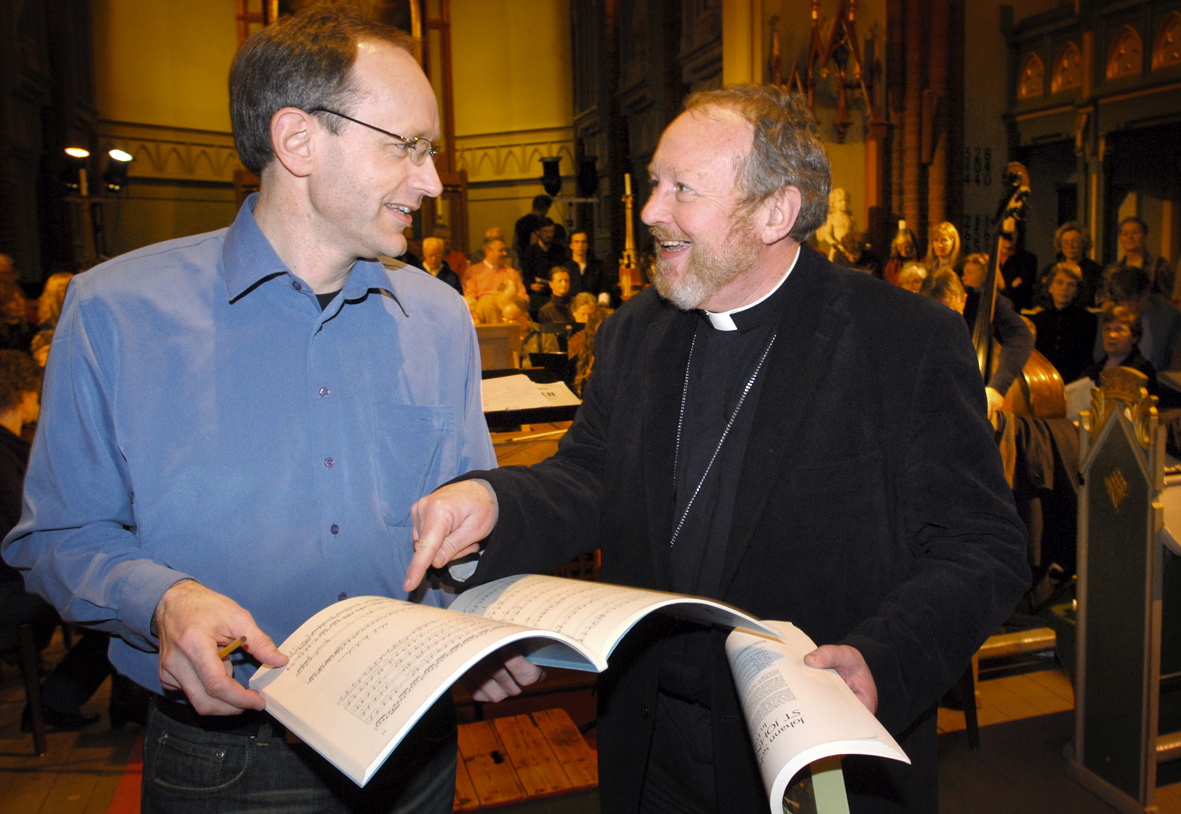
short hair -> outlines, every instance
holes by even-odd
[[[1135,299],[1150,292],[1152,284],[1147,272],[1140,267],[1114,265],[1109,267],[1105,272],[1108,294],[1114,301]]]
[[[237,52],[230,70],[230,110],[235,147],[244,166],[258,176],[275,158],[270,129],[272,117],[282,108],[293,107],[306,111],[322,108],[349,113],[358,94],[353,70],[360,41],[385,42],[417,56],[418,41],[395,28],[368,19],[358,10],[347,4],[320,4],[262,29],[250,37]],[[325,127],[335,135],[344,124],[338,117],[320,113]]]
[[[1085,254],[1090,251],[1092,245],[1092,241],[1089,233],[1082,224],[1077,221],[1068,221],[1057,228],[1054,235],[1053,244],[1055,251],[1060,254],[1062,253],[1062,244],[1064,236],[1071,231],[1075,231],[1079,232],[1083,242],[1082,252]]]
[[[534,197],[532,201],[532,209],[537,210],[548,210],[552,205],[552,199],[549,195],[541,194]]]
[[[16,407],[20,402],[22,393],[27,392],[40,393],[42,376],[40,369],[28,353],[14,350],[0,350],[0,412],[6,412]]]
[[[550,278],[552,281],[554,274],[564,274],[568,279],[572,279],[572,276],[569,270],[564,267],[560,266],[556,266],[551,269],[550,274]]]
[[[685,102],[686,111],[706,112],[710,107],[730,110],[745,119],[754,129],[751,149],[736,169],[737,188],[742,197],[740,205],[748,213],[773,194],[788,186],[796,186],[801,192],[801,208],[789,236],[799,244],[827,220],[831,173],[829,160],[818,135],[818,126],[804,96],[791,93],[781,86],[744,84],[696,92],[688,96]]]
[[[483,242],[485,249],[491,244],[496,242],[505,243],[504,239],[501,237],[491,236],[485,238]]]
[[[946,305],[950,304],[953,300],[966,297],[966,291],[960,278],[952,268],[944,267],[930,274],[924,279],[920,293]]]
[[[1138,216],[1130,216],[1121,220],[1118,225],[1118,230],[1122,230],[1124,225],[1131,222],[1139,225],[1145,236],[1149,235],[1149,228],[1146,222]]]
[[[597,307],[597,298],[594,294],[584,291],[575,295],[570,305],[571,311],[574,311],[582,307],[588,306]]]
[[[1142,337],[1142,328],[1141,321],[1137,313],[1133,310],[1124,306],[1117,305],[1105,308],[1100,317],[1100,329],[1109,324],[1116,322],[1120,322],[1128,326],[1132,334],[1133,341],[1138,343]]]
[[[586,238],[589,244],[589,232],[584,229],[576,229],[570,233],[570,239],[572,242],[576,235],[582,234]]]
[[[429,246],[437,246],[441,251],[444,247],[444,242],[441,238],[432,236],[433,237],[426,237],[422,242],[422,248],[424,253],[427,251]]]
[[[988,255],[981,253],[972,253],[965,258],[962,265],[972,264],[979,265],[987,269],[989,265],[989,259]]]
[[[901,283],[904,277],[918,276],[920,280],[925,280],[928,275],[928,269],[921,263],[917,261],[913,261],[905,263],[899,273],[899,282]]]
[[[556,225],[554,220],[548,217],[542,217],[539,222],[535,230],[535,231],[539,231],[543,228],[548,227],[553,227]]]
[[[1071,263],[1065,262],[1053,264],[1044,278],[1047,287],[1052,283],[1058,274],[1064,274],[1077,283],[1082,283],[1082,275],[1080,270]]]

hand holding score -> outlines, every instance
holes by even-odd
[[[411,509],[412,530],[415,552],[406,573],[404,589],[409,592],[418,587],[430,567],[443,568],[450,562],[477,552],[480,543],[494,528],[498,518],[498,503],[495,493],[485,480],[473,479],[445,485],[417,501]]]
[[[271,639],[258,628],[250,614],[233,600],[190,579],[172,585],[161,599],[155,613],[159,637],[159,674],[162,685],[166,690],[182,690],[197,713],[204,715],[235,715],[246,709],[263,709],[266,703],[257,692],[246,688],[233,679],[229,661],[219,660],[218,653],[220,646],[242,635],[247,640],[243,646],[253,657],[264,664],[277,667],[287,663],[287,657],[278,651]]]
[[[865,660],[859,650],[849,645],[824,645],[804,656],[804,662],[807,666],[820,669],[835,669],[856,696],[870,712],[875,714],[878,703],[876,684]]]

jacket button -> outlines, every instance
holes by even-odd
[[[648,704],[644,703],[640,705],[640,716],[642,720],[647,720],[649,716],[649,709]]]

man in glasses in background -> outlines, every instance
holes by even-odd
[[[157,694],[145,739],[144,811],[282,810],[451,811],[455,769],[455,714],[448,699],[431,710],[366,788],[360,789],[302,744],[289,744],[257,693],[243,686],[258,664],[282,665],[287,659],[274,647],[313,613],[349,595],[407,596],[400,583],[412,556],[409,508],[422,493],[462,472],[496,463],[480,405],[478,351],[466,304],[447,284],[418,270],[387,270],[375,259],[405,252],[403,232],[425,197],[441,193],[432,144],[440,135],[436,98],[415,57],[416,43],[400,32],[371,22],[345,4],[313,9],[262,30],[243,45],[231,69],[231,116],[239,158],[262,182],[228,229],[148,247],[108,262],[71,286],[47,379],[42,428],[29,470],[24,517],[5,544],[4,555],[67,619],[115,634],[111,657],[118,670]],[[245,636],[243,651],[222,662],[218,649]],[[410,598],[437,605],[438,593],[424,588]]]

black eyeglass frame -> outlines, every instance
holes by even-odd
[[[413,164],[421,166],[429,155],[432,160],[441,150],[428,139],[420,137],[407,138],[339,112],[325,108],[315,108],[305,111],[310,114],[327,113],[342,118],[385,135],[406,144],[407,155]],[[427,149],[423,152],[417,145],[421,143],[427,145]]]

